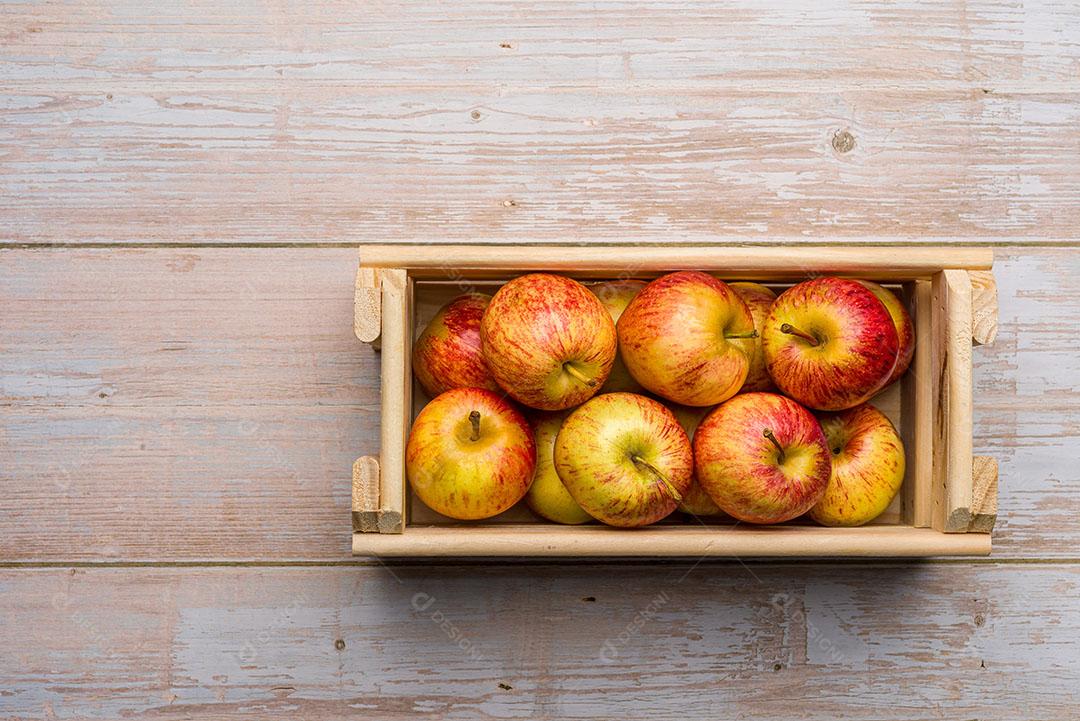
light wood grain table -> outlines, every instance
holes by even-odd
[[[0,718],[453,718],[1077,718],[1080,705],[1080,5],[1068,2],[573,3],[191,2],[0,3],[0,689]],[[494,237],[586,243],[664,236],[674,241],[950,243],[995,245],[1002,321],[996,345],[975,350],[976,451],[1001,459],[1000,514],[990,560],[902,562],[515,563],[378,565],[349,557],[349,465],[357,455],[378,450],[377,358],[351,336],[351,288],[358,243],[479,241]]]

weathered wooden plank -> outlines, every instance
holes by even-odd
[[[876,0],[853,9],[846,2],[745,4],[740,2],[566,3],[542,13],[522,3],[465,2],[447,6],[327,1],[308,6],[194,2],[165,9],[147,3],[86,1],[57,5],[17,2],[0,6],[4,37],[0,83],[0,243],[136,242],[237,243],[408,241],[418,237],[476,240],[488,233],[553,240],[584,238],[623,240],[661,228],[687,241],[718,234],[749,238],[1075,238],[1079,220],[1080,47],[1065,34],[1080,21],[1073,3],[1004,4],[995,0],[973,0],[957,7]]]
[[[549,240],[584,239],[621,240],[662,227],[684,240],[704,240],[715,233],[765,241],[773,237],[809,238],[882,237],[904,240],[999,237],[1076,238],[1080,181],[1074,164],[1080,92],[1042,96],[982,96],[979,90],[918,100],[896,90],[798,95],[703,94],[596,95],[594,91],[396,91],[385,97],[351,86],[328,96],[321,88],[281,98],[206,88],[146,91],[116,90],[113,99],[73,92],[9,95],[4,134],[0,243],[176,243],[407,242],[417,237],[473,241],[489,233]],[[841,127],[857,140],[853,149],[840,154],[831,144]]]
[[[209,250],[198,251],[0,252],[0,484],[0,557],[173,558],[344,556],[349,552],[350,467],[358,454],[378,451],[379,403],[377,355],[353,336],[351,318],[355,250]]]
[[[360,407],[274,406],[214,406],[169,408],[161,405],[151,408],[5,408],[2,412],[0,488],[0,558],[152,559],[157,558],[275,558],[344,556],[349,550],[350,466],[358,451],[376,444],[377,412]]]
[[[1074,665],[1080,654],[1080,608],[1064,602],[1080,589],[1080,567],[1064,566],[867,565],[830,567],[731,565],[424,567],[359,568],[75,569],[0,571],[0,672],[4,716],[154,719],[336,718],[358,712],[382,718],[686,718],[710,715],[710,708],[738,718],[784,718],[798,699],[800,719],[1075,718],[1080,708]]]
[[[994,546],[1007,554],[1024,555],[1024,549],[1040,547],[1039,555],[1072,556],[1080,541],[1073,534],[1073,516],[1080,511],[1076,501],[1080,492],[1080,472],[1075,461],[1080,455],[1080,421],[1075,410],[1080,407],[1080,356],[1076,352],[1077,329],[1072,328],[1080,302],[1080,252],[1073,249],[1052,253],[1001,253],[994,272],[999,286],[999,331],[994,345],[975,348],[974,401],[975,423],[974,444],[977,455],[991,455],[999,460],[998,514],[994,534],[1002,543]]]
[[[355,249],[231,249],[185,250],[0,250],[0,457],[0,558],[9,560],[180,559],[326,559],[348,557],[352,462],[361,454],[379,452],[378,356],[352,335]],[[1075,411],[1080,404],[1080,360],[1074,351],[1080,307],[1080,255],[1074,249],[999,250],[996,266],[1001,314],[998,341],[974,350],[975,452],[1000,460],[999,518],[994,532],[996,557],[1075,557],[1080,537],[1080,474],[1075,463],[1080,437]]]
[[[282,83],[294,80],[385,85],[417,82],[432,86],[515,82],[595,87],[599,83],[655,83],[677,78],[680,87],[737,88],[780,80],[779,91],[831,90],[870,85],[888,85],[912,90],[964,86],[996,77],[1030,93],[1075,83],[1075,63],[1080,53],[1066,32],[1080,20],[1080,11],[1070,3],[1037,2],[1018,6],[985,0],[965,1],[962,10],[923,0],[898,4],[875,0],[854,8],[837,0],[816,3],[811,7],[785,2],[615,2],[599,7],[587,2],[561,2],[539,13],[527,2],[468,1],[443,8],[421,3],[386,2],[373,5],[327,0],[311,5],[268,5],[248,1],[225,6],[205,0],[159,8],[132,1],[83,0],[58,9],[29,2],[6,2],[2,14],[10,30],[4,40],[18,67],[7,75],[8,82],[176,81]]]
[[[0,373],[3,403],[34,408],[92,406],[101,411],[120,406],[139,407],[319,405],[378,407],[378,355],[354,337],[352,327],[355,250],[209,249],[187,251],[159,250],[30,251],[0,250],[0,306],[3,310]]]

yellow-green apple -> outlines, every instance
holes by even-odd
[[[721,510],[696,480],[696,476],[692,475],[690,485],[677,507],[679,511],[695,516],[714,516],[720,514]],[[707,414],[711,411],[713,407],[695,407],[676,404],[669,404],[669,408],[686,433],[692,444],[697,427]]]
[[[424,407],[415,420],[406,445],[406,473],[413,491],[428,506],[439,513],[456,519],[473,520],[491,517],[508,509],[525,496],[531,483],[536,463],[536,451],[532,430],[523,415],[507,400],[493,391],[477,388],[457,388],[439,395]]]
[[[457,297],[441,308],[422,331],[413,348],[413,368],[415,376],[429,396],[434,397],[448,390],[461,387],[475,387],[500,390],[488,368],[481,349],[480,326],[482,317],[491,299],[489,295],[478,293],[468,293]]]
[[[597,392],[609,375],[616,353],[615,326],[609,313],[597,297],[575,280],[551,274],[535,273],[514,278],[496,292],[482,319],[481,334],[483,353],[496,382],[512,397],[525,405],[542,410],[561,410],[581,404]]]
[[[599,299],[612,316],[613,321],[617,324],[619,318],[629,303],[646,285],[645,281],[629,279],[593,283],[587,286]],[[617,351],[615,360],[610,374],[599,392],[643,392],[643,388],[629,373],[621,356],[621,352]]]
[[[758,336],[754,341],[754,348],[747,377],[739,392],[751,392],[771,390],[774,386],[765,366],[761,337],[761,330],[777,294],[766,286],[752,282],[734,282],[729,285],[740,297],[750,310]]]
[[[887,417],[872,405],[865,404],[841,412],[818,415],[832,455],[831,475],[824,495],[809,512],[811,518],[825,526],[857,526],[869,522],[884,512],[900,489],[905,471],[905,455],[902,440]]]
[[[548,520],[564,524],[581,524],[593,520],[570,495],[556,471],[553,457],[555,442],[568,411],[561,412],[537,413],[533,419],[537,457],[536,468],[532,484],[526,496],[526,502],[535,513]]]
[[[884,386],[896,364],[898,352],[898,338],[893,321],[883,303],[867,288],[857,281],[835,277],[820,277],[800,283],[784,291],[773,304],[763,329],[763,349],[769,374],[782,392],[809,407],[820,410],[842,410],[865,402]]]
[[[898,336],[898,357],[897,362],[885,386],[889,385],[900,378],[908,368],[911,362],[915,346],[915,336],[913,324],[908,311],[897,295],[878,284],[868,281],[860,280],[859,282],[870,290],[881,301],[888,311],[891,317]]]
[[[695,271],[680,271],[663,276],[649,283],[629,304],[618,321],[619,348],[630,374],[646,389],[669,400],[685,405],[704,406],[717,404],[737,393],[747,376],[757,334],[750,311],[741,299],[726,283],[707,274]]]
[[[634,527],[650,524],[671,514],[689,487],[693,461],[689,439],[671,412],[658,402],[641,395],[626,393],[607,393],[595,397],[573,411],[563,423],[555,443],[554,462],[559,476],[576,502],[594,518],[613,526]]]
[[[723,511],[740,520],[757,524],[778,523],[803,515],[822,498],[829,480],[830,454],[821,426],[810,412],[791,399],[773,393],[749,393],[738,395],[712,411],[700,424],[695,434],[693,446],[697,480]]]

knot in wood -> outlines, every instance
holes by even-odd
[[[832,139],[832,145],[835,151],[842,154],[851,151],[855,146],[856,142],[854,136],[847,130],[840,130],[835,133]]]

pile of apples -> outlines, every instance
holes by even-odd
[[[468,292],[445,305],[425,328],[414,346],[413,367],[418,381],[433,399],[417,415],[406,448],[406,470],[413,492],[433,510],[455,519],[474,520],[498,515],[524,498],[535,513],[556,523],[577,524],[595,519],[612,526],[635,527],[654,523],[678,510],[696,516],[726,515],[753,524],[779,523],[804,515],[827,526],[860,526],[884,512],[900,488],[905,468],[904,444],[888,418],[866,401],[907,371],[914,348],[914,331],[908,312],[891,290],[867,281],[824,276],[799,283],[779,294],[758,283],[726,283],[704,272],[677,271],[651,281],[623,280],[585,285],[560,275],[533,273],[512,279],[491,296]]]

